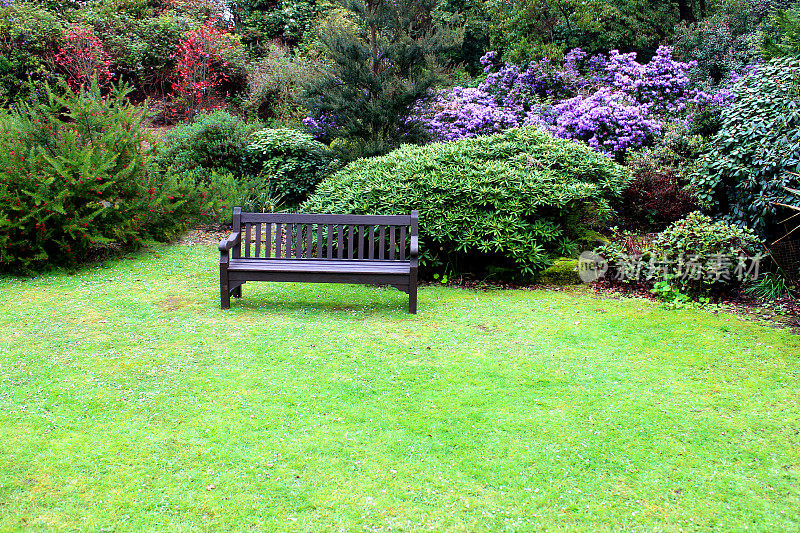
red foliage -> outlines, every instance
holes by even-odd
[[[172,78],[171,88],[174,101],[172,109],[173,116],[190,118],[199,111],[219,108],[214,102],[215,91],[229,78],[225,71],[228,66],[225,56],[233,47],[226,31],[218,28],[213,20],[209,20],[202,26],[189,34],[180,42],[177,52],[172,56],[177,62]]]
[[[56,66],[65,74],[66,80],[71,87],[76,90],[82,85],[88,85],[96,74],[99,86],[103,86],[110,82],[113,76],[110,70],[111,62],[110,57],[103,48],[100,40],[91,29],[74,23],[65,31],[64,38],[66,42],[54,55],[53,60]]]
[[[624,228],[642,232],[650,231],[654,232],[661,231],[671,223],[686,216],[697,208],[697,202],[693,195],[682,186],[673,171],[667,168],[659,168],[655,165],[645,164],[634,169],[634,180],[623,194],[622,203],[619,213],[620,225]]]

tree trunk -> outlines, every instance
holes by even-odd
[[[677,0],[678,7],[679,11],[679,21],[691,23],[696,22],[690,0]]]

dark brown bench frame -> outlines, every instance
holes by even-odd
[[[409,294],[409,313],[416,313],[417,304],[418,238],[418,211],[412,211],[410,215],[348,215],[281,213],[244,213],[237,206],[233,212],[232,234],[220,242],[220,279],[221,309],[230,309],[230,296],[241,298],[241,286],[248,281],[335,283],[351,283],[392,286]]]

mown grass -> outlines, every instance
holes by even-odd
[[[512,291],[475,292],[447,287],[422,287],[418,316],[406,314],[407,296],[397,291],[354,286],[249,283],[229,313],[218,310],[216,255],[211,247],[163,247],[73,275],[59,273],[28,280],[3,278],[0,288],[0,531],[537,531],[546,530],[643,531],[797,531],[800,527],[800,337],[729,316],[689,310],[668,311],[647,300],[602,299],[578,292]]]

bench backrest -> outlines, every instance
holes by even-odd
[[[241,212],[240,208],[235,208],[233,216],[233,232],[241,232],[241,244],[232,250],[232,258],[264,258],[294,260],[314,259],[335,260],[371,260],[396,261],[409,260],[410,235],[418,235],[418,213],[413,210],[411,215],[348,215],[281,213],[257,213]]]

